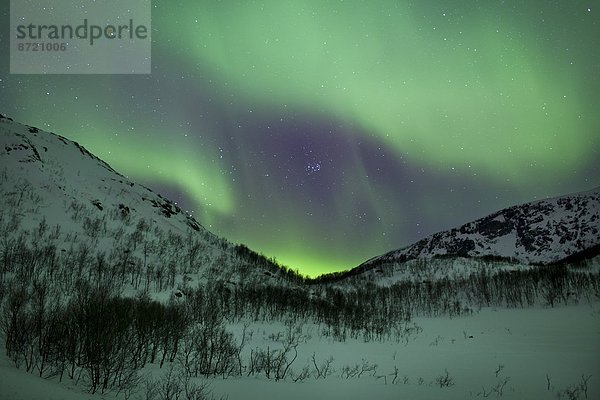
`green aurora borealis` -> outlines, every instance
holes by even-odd
[[[221,1],[152,1],[152,76],[8,75],[8,56],[0,67],[0,113],[78,141],[121,172],[179,202],[213,232],[257,250],[309,275],[350,268],[370,257],[406,245],[419,238],[519,202],[589,189],[600,184],[600,46],[600,4],[594,1]],[[2,29],[2,52],[7,55],[6,29]],[[3,10],[2,21],[8,21],[8,10]]]

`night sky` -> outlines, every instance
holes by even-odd
[[[125,175],[165,195],[195,215],[208,229],[310,275],[350,268],[371,257],[514,204],[600,186],[600,5],[598,1],[299,1],[152,1],[152,75],[9,75],[7,38],[8,7],[2,7],[0,86],[0,112],[25,123],[55,132],[77,141]]]

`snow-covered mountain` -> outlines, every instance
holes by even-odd
[[[217,279],[233,284],[248,281],[288,283],[290,279],[299,284],[298,277],[243,246],[237,246],[213,234],[171,201],[120,174],[79,144],[61,136],[18,123],[0,114],[0,231],[7,239],[21,236],[34,245],[41,241],[56,247],[63,254],[69,251],[81,253],[82,245],[91,246],[93,251],[105,253],[108,261],[121,262],[125,254],[129,264],[141,270],[153,269],[154,279],[165,272],[160,268],[177,268],[180,277],[184,275]],[[444,257],[479,258],[504,258],[527,264],[550,264],[566,260],[597,256],[600,252],[600,187],[590,191],[513,206],[453,229],[434,234],[410,246],[375,257],[348,272],[335,274],[335,281],[351,275],[359,281],[362,272],[373,271],[403,279],[415,278],[418,269],[411,264],[397,270],[386,266],[398,266],[408,261]],[[467,261],[460,261],[457,268],[462,269]],[[450,264],[445,262],[443,269],[451,270]]]
[[[370,259],[353,270],[354,274],[385,264],[405,262],[411,260],[428,259],[436,257],[493,258],[504,258],[527,264],[551,264],[586,257],[591,257],[600,254],[600,187],[589,191],[512,206],[456,228],[434,234],[417,242],[410,246]]]
[[[235,245],[211,233],[190,215],[183,211],[174,203],[149,189],[126,178],[79,144],[56,134],[18,123],[0,114],[0,227],[7,240],[21,236],[33,246],[51,245],[64,255],[71,249],[75,252],[84,245],[90,247],[92,252],[103,252],[108,262],[126,258],[133,268],[151,269],[154,277],[176,268],[182,274],[199,277],[208,275],[233,283],[248,279],[282,281],[287,274],[272,262],[243,246]]]

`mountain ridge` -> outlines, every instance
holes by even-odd
[[[532,265],[548,265],[582,257],[590,257],[600,254],[600,186],[585,191],[514,205],[462,225],[430,235],[408,246],[373,257],[362,263],[351,271],[355,274],[382,264],[393,262],[399,263],[421,258],[447,257],[488,258],[504,259]]]

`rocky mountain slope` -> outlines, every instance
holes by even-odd
[[[434,234],[407,247],[370,259],[355,269],[355,273],[384,264],[405,262],[411,260],[446,257],[483,258],[507,259],[526,264],[550,264],[598,255],[600,251],[600,187],[589,191],[512,206],[456,228]]]

